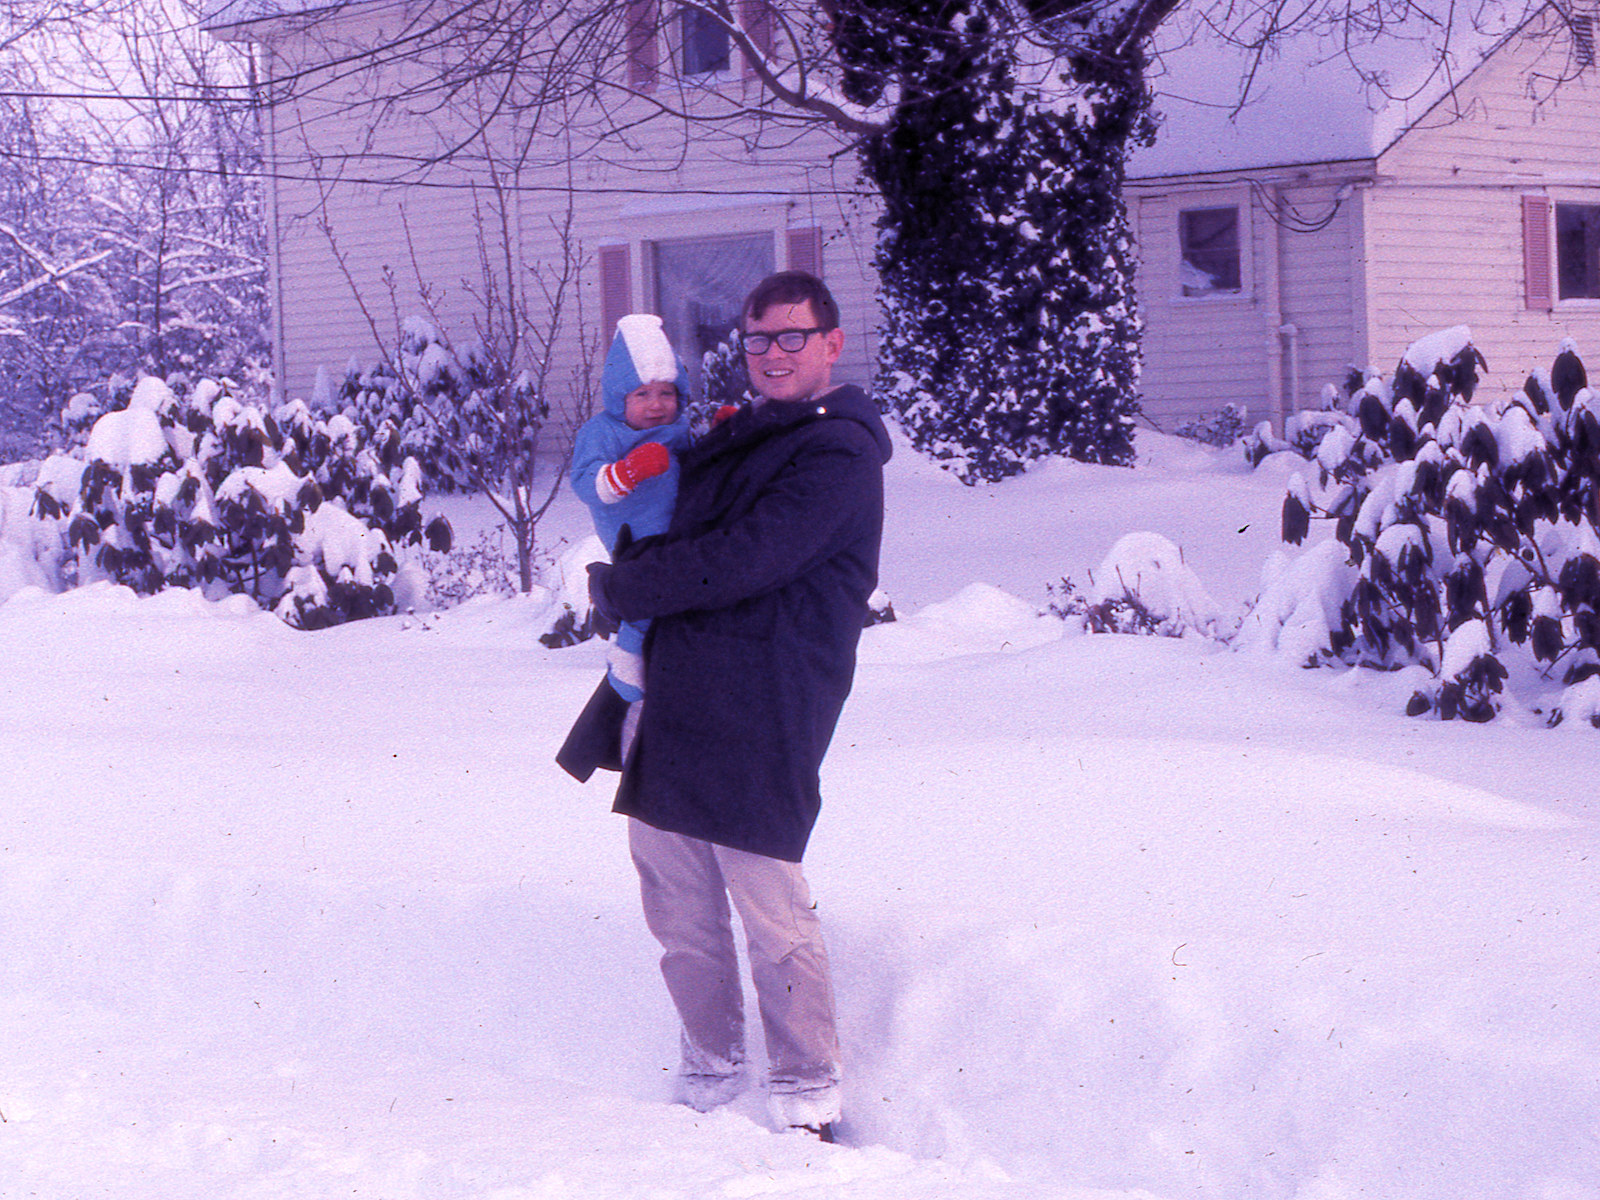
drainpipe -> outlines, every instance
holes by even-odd
[[[1281,438],[1284,434],[1286,411],[1283,370],[1283,340],[1286,327],[1282,310],[1281,277],[1282,230],[1273,215],[1281,206],[1281,189],[1275,184],[1269,190],[1263,270],[1265,355],[1267,401],[1274,433]]]
[[[278,170],[280,162],[278,152],[277,106],[271,102],[273,54],[270,47],[261,42],[252,42],[249,63],[253,96],[257,104],[258,121],[264,116],[264,161],[268,177],[265,182],[268,226],[268,290],[270,309],[270,337],[272,349],[272,374],[271,397],[276,405],[286,400],[287,369],[282,265],[282,241]]]
[[[1281,362],[1283,351],[1287,351],[1289,366],[1287,385],[1287,403],[1283,402],[1281,392],[1276,419],[1280,422],[1278,428],[1279,436],[1283,436],[1282,423],[1287,413],[1297,405],[1300,394],[1300,354],[1299,329],[1294,323],[1283,323],[1278,330],[1281,345],[1277,356],[1280,363],[1280,383],[1282,376]]]

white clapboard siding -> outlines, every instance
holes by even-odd
[[[1262,191],[1238,184],[1244,173],[1230,173],[1227,182],[1199,178],[1141,183],[1130,189],[1139,247],[1138,287],[1146,322],[1141,390],[1145,415],[1165,430],[1229,404],[1245,405],[1254,421],[1269,417],[1274,410],[1272,357],[1281,363],[1281,388],[1287,410],[1315,405],[1325,383],[1341,381],[1358,349],[1351,293],[1357,288],[1354,212],[1338,181],[1314,178],[1328,172],[1300,171],[1295,177],[1260,173],[1261,188],[1274,184],[1303,223],[1332,216],[1325,228],[1309,233],[1274,224]],[[1242,289],[1238,295],[1183,297],[1179,282],[1178,221],[1182,209],[1238,204],[1242,215]],[[1275,255],[1279,280],[1277,309],[1272,307],[1271,270]],[[1292,338],[1279,331],[1284,324],[1295,327]]]
[[[1491,396],[1518,386],[1532,367],[1549,365],[1563,337],[1573,336],[1582,348],[1600,347],[1600,301],[1561,301],[1529,307],[1523,200],[1528,196],[1600,205],[1600,157],[1595,136],[1600,127],[1600,81],[1593,66],[1551,92],[1548,77],[1565,64],[1551,59],[1560,43],[1535,36],[1512,42],[1493,55],[1457,89],[1457,103],[1416,124],[1378,159],[1378,182],[1366,200],[1370,218],[1366,232],[1375,365],[1389,370],[1411,340],[1441,327],[1466,323],[1489,361],[1490,373],[1484,392]]]
[[[1183,208],[1219,206],[1226,201],[1245,199],[1230,192],[1186,192],[1141,197],[1134,211],[1139,258],[1137,284],[1146,324],[1141,382],[1142,404],[1147,417],[1169,431],[1181,420],[1234,403],[1244,403],[1255,409],[1266,388],[1262,315],[1247,262],[1240,295],[1182,298],[1179,280],[1178,215]],[[1248,247],[1255,235],[1246,205],[1241,237]]]
[[[357,74],[338,86],[313,76],[300,84],[303,96],[270,112],[277,195],[275,204],[282,342],[279,376],[287,397],[307,397],[320,367],[328,370],[336,387],[350,359],[368,366],[380,356],[379,343],[393,350],[399,320],[432,311],[463,340],[470,335],[468,284],[481,285],[478,228],[470,177],[462,167],[446,163],[431,169],[418,187],[376,186],[358,181],[393,176],[397,158],[426,156],[436,141],[420,123],[394,120],[375,126],[369,94],[388,90],[390,79]],[[270,62],[275,75],[285,76],[350,42],[382,40],[383,32],[373,26],[393,15],[382,10],[360,10],[368,25],[353,17],[319,28],[319,38],[286,42]],[[429,284],[426,296],[418,281],[418,266]]]
[[[1297,329],[1298,378],[1292,381],[1296,389],[1288,398],[1288,410],[1319,407],[1325,386],[1342,384],[1352,366],[1361,366],[1365,355],[1354,298],[1363,281],[1358,259],[1360,210],[1355,190],[1344,184],[1325,183],[1313,186],[1285,186],[1281,193],[1300,221],[1316,224],[1326,219],[1326,226],[1319,229],[1282,228],[1279,234],[1282,265],[1282,317]]]
[[[427,156],[440,141],[442,114],[428,123],[396,121],[370,128],[372,107],[355,104],[349,91],[334,89],[277,109],[279,289],[283,297],[281,377],[287,395],[308,395],[320,367],[339,379],[351,357],[366,365],[395,340],[396,321],[432,308],[442,329],[457,342],[470,338],[483,280],[478,211],[492,222],[484,242],[494,254],[501,241],[491,192],[458,187],[472,179],[465,164],[436,166],[419,185],[380,188],[305,179],[316,161],[337,161],[337,151],[361,146],[382,156],[373,172],[389,173],[396,158]],[[579,296],[568,296],[564,333],[554,348],[553,399],[561,409],[580,354],[579,301],[588,338],[602,355],[612,332],[601,325],[621,312],[655,307],[648,244],[659,240],[760,232],[773,237],[774,265],[819,270],[838,300],[847,336],[836,379],[869,385],[878,323],[871,260],[874,208],[861,202],[851,159],[836,159],[839,141],[821,130],[777,149],[740,157],[716,139],[692,139],[685,150],[681,126],[658,122],[637,127],[629,144],[573,165],[570,245],[583,261]],[[543,166],[524,168],[512,181],[517,199],[510,221],[522,271],[558,268],[568,211],[568,168],[552,143]],[[374,41],[382,14],[360,9],[319,27],[316,37],[280,41],[279,70],[287,75],[333,45]],[[601,258],[627,264],[627,279],[604,303]],[[559,411],[551,425],[560,443],[578,414]],[[670,47],[660,47],[661,87],[669,86]],[[541,292],[527,288],[535,315],[541,308]],[[735,88],[759,86],[736,77],[721,84]]]

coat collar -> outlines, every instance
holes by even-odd
[[[851,384],[842,384],[802,401],[783,401],[743,402],[733,416],[721,422],[698,441],[695,447],[696,457],[711,458],[729,449],[761,440],[775,433],[825,418],[838,418],[853,420],[867,428],[879,445],[885,462],[890,456],[890,443],[880,417],[863,390]]]

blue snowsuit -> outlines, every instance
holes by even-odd
[[[691,384],[682,363],[674,357],[677,375],[672,381],[678,391],[678,411],[671,424],[635,430],[625,420],[625,396],[649,380],[641,379],[631,351],[621,331],[614,338],[603,367],[601,383],[603,410],[580,427],[574,441],[571,469],[571,486],[591,511],[597,533],[610,553],[614,553],[619,532],[625,523],[635,539],[665,532],[670,524],[677,493],[680,468],[677,456],[691,443],[687,412]],[[641,482],[632,493],[609,504],[602,500],[595,484],[601,470],[650,440],[661,443],[674,453],[667,472]],[[624,621],[617,635],[616,649],[629,654],[640,655],[649,621]],[[612,672],[613,686],[628,700],[639,699],[638,689],[619,680]]]

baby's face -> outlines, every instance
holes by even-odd
[[[671,423],[676,417],[678,405],[678,391],[672,382],[658,381],[644,384],[624,395],[625,421],[631,427],[639,430],[657,427]]]

